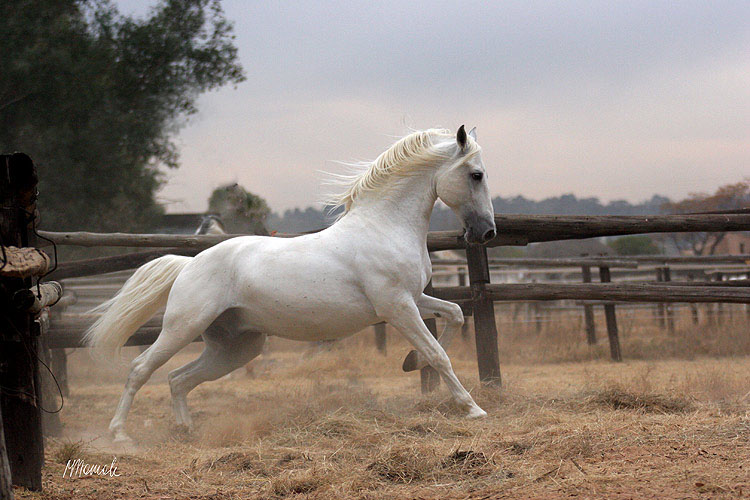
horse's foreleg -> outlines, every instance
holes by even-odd
[[[424,323],[417,304],[413,302],[405,302],[388,309],[392,311],[384,318],[404,335],[427,362],[440,373],[456,402],[468,410],[468,416],[473,418],[486,416],[486,412],[479,407],[457,378],[452,368],[449,358],[440,344],[432,335]]]
[[[452,302],[446,301],[422,294],[417,303],[418,308],[422,319],[439,318],[444,318],[446,323],[442,332],[438,340],[443,349],[447,350],[454,337],[464,324],[464,317],[460,307],[456,304]],[[407,355],[402,366],[403,370],[408,372],[421,369],[425,367],[429,364],[424,356],[419,355],[418,351],[414,350]]]

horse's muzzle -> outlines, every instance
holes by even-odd
[[[468,244],[484,244],[496,237],[496,227],[493,219],[487,220],[483,218],[476,218],[467,224],[464,236]]]

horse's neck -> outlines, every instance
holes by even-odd
[[[434,173],[429,171],[422,174],[396,179],[376,190],[362,193],[355,201],[345,217],[351,221],[366,227],[371,225],[377,228],[379,232],[391,232],[402,237],[414,236],[420,242],[426,241],[426,237],[429,227],[429,221],[437,198],[433,180]]]

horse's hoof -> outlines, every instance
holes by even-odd
[[[418,358],[418,352],[415,350],[411,350],[408,354],[405,359],[402,366],[402,371],[407,372],[414,371],[418,369],[418,364],[417,366]]]
[[[181,436],[187,436],[193,433],[194,429],[192,423],[175,423],[171,430],[175,434]]]
[[[135,446],[135,441],[125,433],[121,433],[117,432],[113,439],[113,443],[130,447]]]
[[[472,419],[478,419],[487,417],[487,412],[483,410],[477,406],[473,407],[475,408],[470,409],[467,415],[467,418]]]

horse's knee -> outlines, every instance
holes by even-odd
[[[179,380],[180,378],[178,370],[174,370],[168,374],[168,381],[170,389],[171,395],[174,397],[179,394]]]
[[[145,361],[139,357],[132,361],[126,385],[128,389],[137,390],[148,380],[152,372]]]
[[[462,326],[464,323],[464,316],[460,306],[452,302],[451,305],[446,316],[446,321],[453,326]]]
[[[177,399],[185,397],[196,386],[191,384],[190,375],[190,371],[180,371],[179,369],[172,372],[168,375],[168,379],[171,395],[173,399]]]
[[[452,370],[451,362],[446,353],[441,351],[437,351],[429,353],[425,356],[430,366],[431,366],[436,370],[440,372],[447,372]]]

